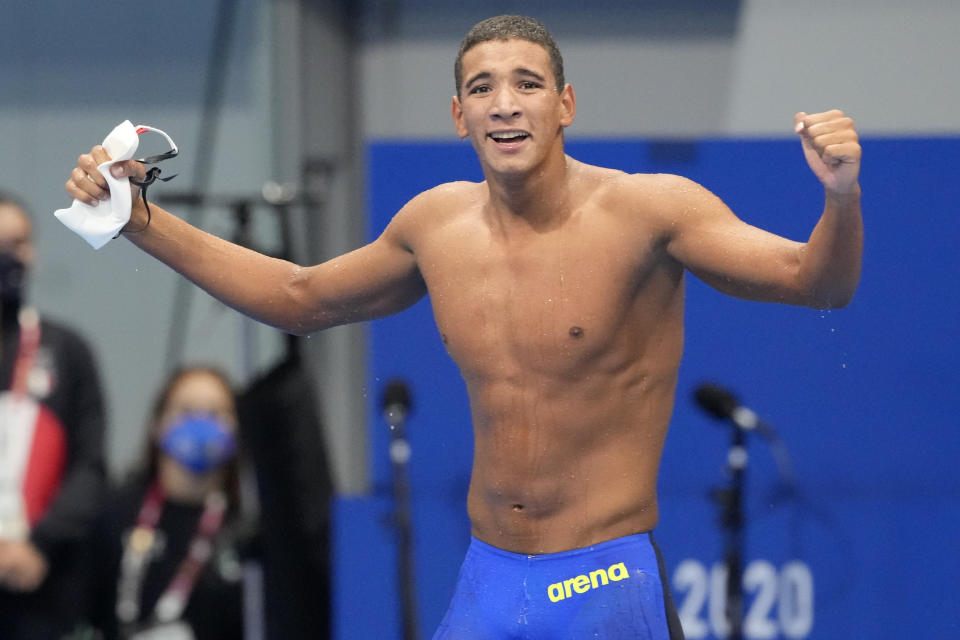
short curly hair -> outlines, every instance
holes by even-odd
[[[565,86],[562,56],[552,35],[542,23],[532,18],[518,15],[500,15],[483,20],[472,27],[461,42],[454,66],[454,72],[457,96],[461,97],[462,71],[462,59],[465,53],[478,44],[493,40],[522,39],[542,46],[548,52],[551,69],[554,75],[558,94]]]

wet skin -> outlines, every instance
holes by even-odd
[[[544,553],[570,549],[653,528],[657,521],[656,478],[672,408],[683,339],[683,282],[686,269],[724,293],[744,298],[825,308],[843,306],[850,300],[859,280],[862,231],[857,178],[861,153],[852,121],[838,111],[794,117],[808,163],[825,188],[825,208],[807,243],[793,242],[743,223],[712,193],[687,179],[666,175],[632,175],[580,163],[564,154],[562,130],[573,122],[576,103],[571,86],[557,90],[545,48],[517,39],[479,43],[463,56],[464,86],[450,106],[456,132],[474,145],[486,180],[442,185],[410,200],[375,242],[318,265],[302,267],[261,255],[200,231],[154,205],[151,227],[125,237],[239,311],[298,335],[399,312],[429,293],[438,329],[468,388],[475,437],[474,460],[467,505],[474,535],[488,544],[519,553]],[[105,183],[95,166],[109,158],[100,146],[81,156],[66,187],[70,196],[90,199],[106,197]],[[131,230],[144,227],[147,213],[135,196]],[[123,164],[125,175],[143,175],[143,165]]]
[[[520,221],[506,230],[484,213],[486,186],[463,183],[440,190],[430,224],[414,230],[410,246],[430,294],[437,325],[468,386],[475,438],[474,461],[468,503],[474,535],[492,545],[524,553],[541,553],[569,549],[652,528],[656,522],[656,473],[671,411],[682,345],[683,267],[665,255],[660,233],[651,226],[625,220],[626,214],[615,206],[617,183],[626,176],[571,162],[572,204],[560,223],[538,228]]]

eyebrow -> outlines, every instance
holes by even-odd
[[[545,82],[545,77],[537,72],[528,69],[522,68],[518,68],[513,71],[519,75],[529,76],[541,82]]]
[[[480,72],[475,75],[471,78],[464,84],[464,88],[468,88],[479,80],[487,79],[491,77],[491,74],[488,72]]]
[[[520,67],[513,70],[513,74],[532,77],[542,83],[545,82],[545,77],[542,75],[532,70]],[[477,81],[489,79],[493,75],[489,72],[484,71],[478,73],[472,77],[464,84],[464,89],[468,88],[477,82]]]

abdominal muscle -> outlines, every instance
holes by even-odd
[[[641,364],[615,373],[594,374],[573,380],[549,380],[540,375],[526,375],[512,380],[468,381],[474,422],[475,442],[474,461],[468,500],[468,509],[474,537],[494,546],[518,553],[537,554],[568,550],[627,535],[651,530],[657,522],[656,477],[671,410],[676,379],[674,366],[662,372],[643,371]]]
[[[572,549],[651,529],[657,523],[656,480],[660,457],[670,417],[683,339],[683,267],[664,252],[662,216],[647,203],[622,202],[609,193],[617,175],[602,173],[603,180],[586,175],[571,192],[569,210],[547,226],[491,213],[484,208],[486,186],[459,186],[474,198],[463,197],[432,207],[422,226],[411,231],[418,268],[427,286],[441,338],[467,384],[474,430],[474,460],[467,505],[474,536],[490,545],[518,553],[547,553]],[[461,201],[479,203],[464,208]]]

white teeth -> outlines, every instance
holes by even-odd
[[[493,132],[489,134],[491,138],[497,140],[501,140],[505,141],[510,140],[521,139],[527,137],[527,133],[520,131],[509,131],[505,132]]]

